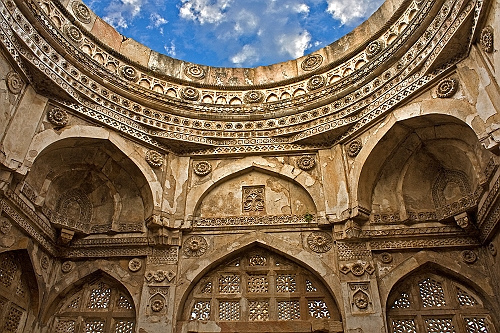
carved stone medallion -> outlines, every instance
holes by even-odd
[[[127,80],[130,81],[136,81],[138,78],[138,73],[134,67],[130,66],[123,66],[120,71],[121,75]]]
[[[161,167],[163,164],[163,156],[159,153],[153,150],[149,150],[146,154],[146,160],[152,167],[157,168]]]
[[[200,97],[200,92],[196,89],[191,87],[187,87],[183,89],[182,89],[180,93],[182,98],[186,100],[193,101],[198,101]]]
[[[50,262],[48,256],[44,254],[41,258],[40,261],[41,268],[44,270],[47,270],[49,266]]]
[[[81,32],[76,26],[70,25],[65,25],[63,29],[64,33],[68,36],[69,39],[78,44],[82,42],[83,38],[83,34]]]
[[[62,109],[55,107],[50,110],[49,111],[47,115],[48,120],[53,124],[57,126],[66,126],[68,123],[68,115],[66,111]]]
[[[91,16],[90,11],[87,6],[86,6],[82,3],[78,1],[74,1],[72,4],[72,8],[75,15],[77,19],[83,23],[88,24],[91,20]]]
[[[381,261],[386,264],[388,264],[392,262],[393,261],[393,257],[392,254],[388,253],[389,252],[385,252],[380,255],[380,257]]]
[[[365,270],[365,269],[361,263],[356,263],[351,266],[351,271],[353,275],[358,276],[362,276],[364,274]]]
[[[372,42],[367,46],[366,51],[366,55],[368,59],[371,59],[372,58],[379,53],[380,53],[383,48],[383,43],[379,40],[377,40]]]
[[[205,70],[201,67],[195,64],[190,64],[185,67],[184,70],[185,75],[192,79],[196,80],[200,80],[204,79],[206,75]]]
[[[137,258],[134,258],[130,260],[128,266],[129,270],[133,272],[136,272],[140,270],[142,266],[142,262],[141,260]]]
[[[297,166],[301,169],[307,171],[312,169],[315,167],[316,163],[314,156],[301,156],[297,161]]]
[[[323,61],[323,57],[321,55],[317,54],[310,54],[312,55],[307,56],[305,60],[301,63],[301,68],[305,71],[311,71],[316,69],[321,65]]]
[[[451,97],[457,92],[458,88],[458,82],[456,79],[452,78],[448,78],[439,82],[438,87],[437,85],[436,93],[439,98],[449,98]]]
[[[497,255],[497,251],[496,246],[492,243],[491,242],[488,246],[488,249],[492,256],[496,256]]]
[[[331,250],[331,249],[333,245],[333,240],[331,235],[325,232],[312,232],[307,238],[307,243],[309,247],[313,252],[320,253],[325,253]]]
[[[494,36],[493,29],[489,26],[484,28],[481,32],[480,39],[480,43],[481,47],[484,51],[488,53],[492,53],[494,50]]]
[[[184,254],[188,257],[199,257],[203,255],[206,251],[208,247],[207,241],[202,237],[200,236],[191,236],[184,242],[183,247]]]
[[[362,148],[362,142],[360,139],[356,139],[348,145],[348,148],[347,153],[349,157],[355,157],[358,155]]]
[[[356,292],[353,298],[353,301],[356,307],[360,309],[365,309],[368,307],[369,303],[369,299],[367,295],[363,292],[361,291],[357,291],[359,292]]]
[[[10,233],[12,226],[11,222],[6,218],[2,217],[1,219],[0,217],[0,232],[4,235],[6,235]]]
[[[7,74],[6,78],[6,82],[8,90],[13,94],[19,94],[21,91],[24,85],[24,83],[21,77],[17,72],[12,71]]]
[[[320,75],[316,75],[312,77],[311,77],[307,83],[307,86],[309,90],[314,90],[319,89],[325,86],[326,81],[324,77]]]
[[[463,261],[468,264],[472,264],[476,262],[477,260],[477,255],[474,251],[470,250],[464,250],[463,252],[462,250],[461,256]]]
[[[197,163],[194,165],[194,173],[199,176],[205,176],[209,174],[212,170],[212,167],[210,163],[206,161],[202,161]]]
[[[74,263],[70,261],[66,261],[62,263],[61,267],[61,271],[65,274],[70,273],[74,268]]]
[[[252,103],[261,103],[264,97],[263,93],[259,91],[248,91],[244,96],[244,102],[247,103],[251,104]]]
[[[156,312],[160,312],[164,307],[165,304],[164,303],[161,299],[156,299],[151,303],[151,307],[152,311]]]

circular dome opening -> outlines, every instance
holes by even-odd
[[[123,35],[135,40],[158,52],[174,58],[205,65],[224,67],[252,67],[272,64],[298,58],[328,45],[345,35],[375,12],[385,0],[354,1],[336,0],[178,0],[171,1],[153,0],[108,0],[104,1],[84,0],[87,5],[99,16]]]

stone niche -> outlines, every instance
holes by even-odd
[[[216,185],[206,194],[197,207],[196,216],[203,218],[242,216],[257,216],[270,215],[274,216],[287,215],[295,215],[316,214],[316,207],[310,195],[303,187],[289,179],[268,173],[265,173],[257,170],[253,170],[248,172],[226,180]]]

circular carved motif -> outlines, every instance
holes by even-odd
[[[73,42],[78,43],[82,42],[83,38],[83,35],[80,30],[76,27],[72,25],[68,25],[64,26],[63,30],[65,33]]]
[[[377,40],[372,42],[367,46],[366,50],[366,54],[368,58],[368,59],[372,58],[379,53],[380,53],[383,48],[383,43],[379,40]]]
[[[68,115],[66,111],[62,109],[56,107],[54,108],[53,108],[49,111],[47,116],[49,121],[53,124],[57,126],[66,126],[68,123]]]
[[[333,242],[332,236],[325,232],[313,232],[308,236],[307,241],[308,245],[311,250],[317,253],[326,253],[332,248]]]
[[[201,162],[196,163],[194,167],[194,173],[199,176],[205,176],[209,174],[212,170],[212,167],[210,163],[205,161],[201,161]]]
[[[316,163],[315,158],[312,156],[301,156],[297,161],[297,166],[301,169],[306,171],[314,168]]]
[[[160,312],[164,307],[164,302],[162,300],[158,299],[157,299],[153,301],[151,305],[151,309],[155,312]]]
[[[205,70],[199,66],[194,64],[190,64],[192,65],[187,65],[184,69],[184,71],[185,75],[191,78],[191,79],[200,80],[204,79],[206,75]]]
[[[497,255],[497,251],[496,246],[492,243],[491,242],[488,246],[488,249],[492,255],[492,256],[496,256]]]
[[[138,73],[134,67],[130,66],[123,66],[121,69],[121,73],[124,78],[130,81],[136,81],[138,78]]]
[[[184,254],[189,257],[200,257],[206,252],[208,245],[206,241],[203,237],[199,236],[191,236],[185,241],[183,246],[184,248]]]
[[[74,267],[74,263],[70,261],[64,261],[61,267],[61,271],[66,274],[72,271]]]
[[[245,103],[261,103],[264,97],[263,93],[259,91],[250,91],[246,93],[243,98]]]
[[[458,88],[458,82],[457,80],[452,78],[448,78],[443,80],[439,82],[436,92],[438,97],[441,98],[448,98],[452,96],[457,92]]]
[[[317,54],[310,54],[301,64],[301,68],[305,71],[311,71],[317,68],[321,65],[323,61],[323,57],[321,55]]]
[[[6,81],[7,87],[10,92],[14,94],[19,94],[21,91],[24,85],[24,83],[19,74],[15,72],[9,72],[6,77]]]
[[[137,258],[134,258],[130,260],[128,266],[129,270],[133,272],[136,272],[140,270],[142,266],[142,262],[141,260]]]
[[[75,15],[81,22],[86,24],[90,23],[91,19],[91,16],[90,11],[87,6],[86,7],[83,3],[76,1],[72,3],[72,8]]]
[[[182,98],[186,100],[195,101],[199,100],[200,96],[200,92],[198,90],[191,87],[187,87],[183,89],[182,89],[180,93]]]
[[[369,304],[369,300],[367,295],[362,292],[359,292],[354,295],[354,304],[360,309],[365,309],[367,308]]]
[[[163,164],[163,156],[159,153],[153,150],[149,150],[146,154],[146,160],[152,167],[157,168],[161,167]]]
[[[477,261],[477,255],[474,251],[470,250],[465,250],[461,252],[462,260],[466,263],[471,264]]]
[[[49,259],[46,255],[42,255],[40,262],[41,266],[41,268],[45,270],[48,269],[49,265],[50,264]]]
[[[489,26],[484,28],[481,32],[480,39],[480,43],[481,47],[484,51],[488,53],[492,53],[494,49],[494,38],[493,29]]]
[[[351,268],[351,272],[356,276],[361,276],[363,275],[365,270],[364,269],[363,265],[359,263],[354,263]]]
[[[324,85],[325,87],[325,82],[326,82],[324,77],[320,75],[316,75],[312,77],[311,77],[307,83],[307,86],[309,90],[315,90],[323,87]]]
[[[380,258],[383,263],[388,264],[392,262],[393,261],[393,257],[392,254],[388,253],[389,252],[385,252],[381,254]]]
[[[0,232],[5,235],[6,235],[9,233],[10,233],[12,226],[11,222],[6,218],[1,218],[0,221]]]
[[[154,280],[157,282],[163,282],[167,277],[164,271],[160,270],[155,273],[154,274]]]
[[[354,141],[349,144],[347,152],[348,156],[352,157],[356,157],[358,155],[362,148],[362,143],[360,139]]]

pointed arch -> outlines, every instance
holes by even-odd
[[[175,304],[185,304],[190,294],[203,276],[224,262],[254,247],[261,247],[277,254],[293,262],[307,270],[325,286],[332,297],[339,312],[340,318],[344,318],[344,313],[340,283],[340,279],[336,272],[326,263],[319,259],[317,255],[304,250],[300,247],[295,246],[280,239],[261,232],[252,232],[235,240],[234,242],[219,247],[206,255],[203,259],[196,262],[185,268],[178,277],[178,289],[176,295],[176,300]],[[177,321],[182,321],[182,313],[181,309],[176,309],[177,313],[173,313]]]

